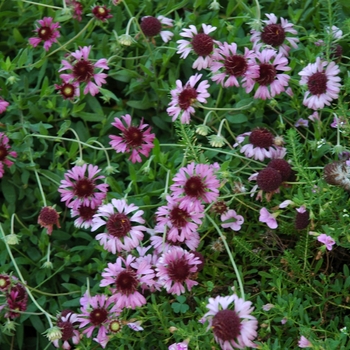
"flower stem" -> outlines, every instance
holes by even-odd
[[[55,6],[45,4],[34,2],[27,0],[22,0],[20,1],[24,2],[40,6],[51,8],[55,9],[62,10],[63,8]]]

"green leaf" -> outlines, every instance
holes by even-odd
[[[15,187],[7,180],[6,179],[2,179],[1,183],[2,193],[8,203],[14,204],[16,201],[17,196]]]

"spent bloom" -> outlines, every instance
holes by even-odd
[[[13,319],[19,317],[20,315],[21,314],[16,311],[25,311],[27,308],[28,295],[25,287],[20,283],[16,281],[12,281],[16,283],[12,285],[7,291],[5,295],[6,297],[7,307],[9,310],[5,315],[6,318],[11,318]]]
[[[36,32],[38,37],[33,37],[29,38],[29,43],[34,47],[36,47],[42,41],[44,41],[44,48],[47,52],[53,43],[57,42],[57,38],[61,36],[58,30],[60,27],[58,22],[54,23],[53,22],[53,18],[49,17],[44,17],[43,19],[39,20],[38,21],[40,25],[40,27],[38,27],[33,31]]]
[[[51,340],[56,348],[60,348],[61,347],[66,350],[70,350],[71,347],[68,341],[71,340],[76,346],[80,341],[80,332],[76,329],[78,325],[78,315],[71,311],[67,309],[62,311],[57,318],[57,325],[61,332],[61,337]],[[61,346],[59,340],[60,340],[64,343]]]
[[[73,18],[79,20],[77,21],[81,21],[82,19],[83,10],[83,6],[79,1],[75,0],[65,0],[67,5],[73,7]]]
[[[207,99],[210,95],[207,90],[209,87],[208,80],[201,81],[195,89],[195,85],[199,82],[203,74],[198,74],[193,75],[184,86],[180,80],[176,80],[176,88],[171,91],[172,99],[167,110],[168,114],[173,117],[171,121],[175,121],[180,114],[181,124],[189,124],[191,115],[195,113],[194,107],[198,102],[203,103],[207,102],[206,97]]]
[[[107,60],[103,58],[94,63],[91,62],[88,57],[91,50],[91,46],[85,46],[81,47],[73,53],[68,56],[69,60],[62,60],[63,67],[58,71],[71,70],[70,74],[61,74],[60,77],[63,81],[67,83],[73,81],[80,83],[86,83],[84,90],[84,94],[90,93],[94,97],[99,91],[99,87],[101,87],[106,81],[107,74],[103,73],[94,73],[94,68],[110,69],[107,65]],[[95,82],[91,81],[94,80]]]
[[[108,184],[96,184],[96,180],[106,178],[102,175],[96,176],[101,170],[97,166],[85,164],[81,166],[75,166],[70,170],[67,171],[64,176],[66,179],[62,180],[58,190],[61,194],[61,201],[66,202],[67,207],[76,210],[82,205],[89,206],[93,209],[101,205],[106,196]]]
[[[111,10],[109,9],[104,5],[102,6],[94,6],[92,10],[92,13],[94,17],[104,22],[108,20],[108,18],[110,18],[114,17],[110,14]]]
[[[258,323],[257,319],[253,316],[251,314],[254,309],[250,301],[245,301],[236,295],[222,297],[218,296],[215,298],[210,298],[207,307],[210,310],[204,315],[203,320],[209,320],[208,330],[212,328],[216,342],[220,344],[221,348],[226,350],[241,349],[245,347],[254,348],[258,347],[252,342],[257,336],[257,331]],[[234,304],[232,308],[229,308],[232,303]]]
[[[338,98],[341,84],[339,83],[341,79],[338,75],[340,71],[338,66],[333,62],[322,61],[320,57],[317,57],[316,62],[308,64],[302,71],[298,73],[301,76],[300,85],[307,85],[307,90],[304,95],[303,104],[306,106],[315,110],[324,108],[325,105],[329,106],[332,100]]]
[[[8,102],[4,100],[0,97],[0,114],[6,111],[7,107],[9,106],[9,102]]]
[[[267,224],[268,227],[272,229],[276,229],[278,226],[276,219],[274,215],[268,212],[268,211],[264,206],[260,211],[259,221]]]
[[[9,139],[4,133],[0,132],[0,178],[2,178],[5,172],[4,168],[4,164],[8,167],[10,167],[14,163],[7,158],[9,156],[13,157],[17,157],[17,153],[14,151],[10,151]]]
[[[272,14],[266,14],[269,20],[264,20],[265,25],[261,32],[256,30],[251,31],[252,36],[250,40],[253,44],[253,49],[258,52],[263,45],[264,44],[272,47],[284,56],[288,56],[291,47],[286,44],[287,41],[292,47],[297,48],[297,44],[299,41],[299,39],[293,36],[286,36],[289,34],[296,35],[297,31],[293,28],[293,24],[289,23],[287,19],[281,18],[280,19],[281,24],[277,23],[278,22],[277,18],[275,14],[271,13]]]
[[[188,29],[183,29],[180,35],[185,38],[189,38],[189,40],[183,39],[177,41],[178,47],[177,53],[181,54],[180,58],[186,58],[189,53],[193,52],[199,56],[195,61],[192,66],[193,69],[201,70],[210,67],[212,63],[212,54],[214,47],[214,40],[209,34],[217,29],[215,27],[202,23],[202,28],[203,32],[198,33],[197,29],[194,25],[190,25]]]
[[[50,206],[47,206],[42,208],[39,214],[38,219],[38,224],[42,227],[47,229],[47,234],[51,236],[53,229],[53,225],[55,225],[59,228],[60,228],[59,219],[59,214],[56,210],[56,209]]]
[[[298,342],[299,349],[300,348],[305,348],[312,347],[312,343],[306,338],[307,337],[301,336]]]
[[[106,250],[113,253],[124,251],[130,251],[138,246],[144,237],[143,231],[145,231],[146,227],[142,225],[132,225],[132,223],[140,224],[144,224],[146,220],[142,219],[143,211],[133,204],[127,204],[124,199],[120,200],[113,198],[111,202],[105,205],[100,206],[93,218],[93,224],[91,230],[94,231],[105,225],[105,232],[99,234],[95,237],[103,247]]]
[[[327,250],[332,250],[332,246],[335,244],[335,240],[332,237],[325,234],[320,234],[317,238],[317,240],[325,245]]]
[[[145,36],[149,37],[153,37],[159,34],[164,42],[167,43],[172,38],[174,34],[170,31],[166,30],[162,30],[163,26],[172,27],[173,27],[173,20],[172,20],[161,15],[157,17],[149,16],[145,16],[141,18],[141,22],[140,25],[141,29]]]
[[[235,210],[230,209],[228,211],[221,215],[221,222],[222,220],[221,226],[224,228],[230,228],[234,231],[238,231],[241,229],[241,225],[244,223],[244,219],[243,216],[237,214]]]
[[[109,143],[116,152],[119,153],[131,152],[130,159],[133,163],[142,162],[140,155],[141,154],[148,157],[151,150],[154,146],[153,142],[155,138],[155,134],[151,133],[151,127],[148,127],[148,124],[144,124],[142,119],[139,126],[131,126],[132,118],[129,114],[124,115],[126,116],[121,116],[122,120],[116,117],[114,123],[111,124],[122,132],[121,136],[110,135],[109,137],[111,140]]]

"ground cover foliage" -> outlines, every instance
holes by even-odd
[[[283,1],[162,1],[4,1],[0,1],[0,118],[0,234],[0,349],[217,349],[253,348],[266,349],[350,349],[349,332],[350,328],[349,211],[350,172],[349,53],[350,5],[345,1],[317,0]]]

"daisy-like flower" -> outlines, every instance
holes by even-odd
[[[92,15],[93,13],[94,17],[104,22],[108,20],[108,18],[112,18],[113,16],[110,14],[111,10],[109,9],[104,5],[102,6],[94,6],[92,10]]]
[[[327,250],[332,250],[332,246],[335,244],[335,240],[332,237],[325,234],[320,234],[317,238],[317,240],[325,245]]]
[[[111,293],[114,295],[110,298],[116,303],[112,310],[115,308],[130,308],[135,309],[135,308],[146,304],[146,299],[138,290],[139,287],[144,284],[151,286],[155,283],[153,279],[155,275],[154,271],[149,263],[145,259],[140,263],[135,264],[135,257],[129,254],[125,259],[119,256],[114,264],[108,262],[108,266],[101,274],[103,278],[99,286],[103,287],[112,285],[111,288]]]
[[[208,320],[209,324],[207,330],[212,329],[213,331],[216,342],[220,344],[221,348],[225,350],[242,349],[246,347],[253,348],[258,347],[252,342],[257,336],[257,331],[258,323],[257,319],[253,316],[251,314],[254,309],[250,301],[245,301],[236,295],[222,297],[218,296],[215,298],[210,298],[207,307],[210,310],[204,315],[203,319]],[[233,309],[229,308],[233,302],[234,304]]]
[[[70,310],[63,310],[57,318],[57,325],[61,331],[61,337],[52,341],[56,349],[61,347],[66,350],[70,350],[71,348],[69,342],[70,338],[75,345],[80,342],[80,332],[76,329],[78,322],[78,315],[74,313]],[[64,343],[61,346],[59,340],[60,340]]]
[[[179,208],[184,209],[193,210],[200,213],[201,207],[201,201],[205,203],[211,203],[215,201],[219,195],[219,189],[220,183],[215,174],[216,170],[213,166],[206,164],[196,164],[193,162],[184,167],[182,167],[173,179],[174,183],[171,185],[170,190],[173,191],[172,196],[176,198],[179,198],[180,202]]]
[[[96,230],[102,226],[106,225],[106,232],[97,235],[96,238],[103,247],[108,251],[113,253],[125,251],[130,251],[139,245],[144,236],[143,231],[146,231],[146,227],[141,225],[132,226],[132,223],[144,224],[146,220],[142,219],[143,211],[133,204],[128,205],[124,199],[120,200],[113,198],[111,202],[105,205],[100,206],[96,214],[94,215],[93,220],[92,231]],[[130,218],[130,214],[135,211]]]
[[[66,99],[72,100],[76,97],[80,97],[79,83],[75,81],[71,81],[69,82],[62,82],[62,84],[61,85],[55,84],[55,89],[59,91],[59,92],[65,100]]]
[[[13,162],[6,157],[11,156],[15,158],[17,157],[17,153],[14,151],[10,151],[9,139],[4,133],[0,132],[0,178],[2,178],[4,174],[4,164],[8,167],[12,166]]]
[[[285,91],[285,87],[289,85],[288,84],[290,77],[286,74],[279,72],[289,71],[291,68],[287,66],[288,60],[283,54],[279,53],[272,49],[265,49],[260,52],[256,52],[256,57],[252,59],[259,65],[259,73],[258,77],[254,79],[259,86],[255,93],[254,98],[259,98],[264,100],[268,98],[271,98]],[[253,89],[254,85],[245,88],[248,93]]]
[[[36,47],[42,41],[44,41],[44,48],[47,52],[53,43],[57,42],[57,38],[60,37],[60,32],[59,34],[58,28],[60,28],[59,22],[53,23],[53,18],[49,17],[44,17],[43,19],[39,20],[38,21],[40,25],[40,27],[38,27],[33,31],[37,33],[38,37],[35,37],[29,38],[29,43],[34,47]]]
[[[191,279],[198,270],[198,265],[202,264],[202,261],[192,253],[190,253],[180,247],[174,247],[161,255],[156,265],[157,276],[160,282],[167,291],[169,293],[179,295],[185,292],[185,283],[189,292],[193,287],[199,283]]]
[[[64,176],[66,179],[62,180],[58,190],[61,194],[61,201],[66,202],[67,207],[76,210],[82,205],[88,206],[94,209],[101,205],[102,201],[105,199],[108,188],[108,184],[96,184],[96,180],[106,178],[102,175],[96,176],[102,170],[91,164],[85,164],[82,166],[75,166],[70,170],[67,171]],[[86,170],[88,174],[86,177]]]
[[[104,58],[98,60],[97,62],[93,63],[88,59],[91,50],[91,46],[84,46],[69,55],[75,59],[72,63],[66,60],[62,60],[63,67],[58,71],[60,72],[66,70],[71,70],[71,73],[67,74],[61,74],[60,77],[64,82],[69,83],[70,81],[74,81],[79,83],[86,83],[84,90],[84,94],[90,93],[94,97],[99,91],[99,87],[101,87],[106,81],[107,74],[103,73],[94,73],[94,69],[97,68],[110,69],[107,65],[107,60]],[[95,83],[91,80],[94,79]]]
[[[190,52],[194,52],[195,54],[199,56],[195,61],[192,66],[193,69],[201,70],[210,67],[212,63],[212,54],[214,47],[214,40],[209,34],[217,29],[210,25],[202,24],[203,33],[198,33],[197,29],[194,25],[190,25],[188,29],[183,29],[180,35],[185,38],[189,38],[191,40],[186,40],[182,39],[177,41],[178,47],[177,53],[181,54],[180,58],[186,58]]]
[[[266,24],[263,29],[262,32],[254,30],[251,31],[252,35],[250,41],[253,42],[253,48],[256,52],[260,49],[263,44],[271,46],[277,50],[284,56],[288,56],[291,47],[286,44],[286,40],[293,48],[297,48],[297,44],[299,41],[299,39],[295,37],[291,37],[287,36],[288,33],[293,35],[297,35],[297,31],[293,28],[293,24],[289,23],[286,19],[280,17],[281,24],[277,24],[277,18],[273,13],[265,15],[269,18],[263,21]]]
[[[302,71],[298,73],[301,76],[300,85],[307,85],[308,90],[306,92],[304,96],[303,103],[306,106],[315,110],[323,108],[325,105],[329,106],[332,100],[338,98],[341,84],[339,83],[341,79],[338,75],[340,71],[338,66],[333,62],[322,61],[320,57],[317,57],[316,62],[308,64]]]
[[[300,348],[305,348],[312,347],[312,343],[306,338],[307,337],[301,336],[298,342],[299,349]]]
[[[225,87],[235,86],[240,87],[239,79],[243,86],[251,90],[256,82],[252,78],[259,78],[259,66],[251,60],[255,56],[255,52],[246,48],[243,55],[237,53],[237,44],[233,43],[229,44],[226,41],[213,51],[212,59],[213,61],[210,68],[213,74],[211,79],[217,83]]]
[[[9,102],[8,102],[4,100],[0,97],[0,114],[6,111],[7,107],[9,106]]]
[[[141,154],[148,157],[151,150],[154,146],[153,142],[155,138],[155,134],[151,133],[151,127],[148,127],[148,124],[144,124],[142,119],[138,127],[131,125],[132,117],[128,114],[124,115],[126,116],[121,116],[122,120],[116,117],[114,123],[112,123],[113,126],[122,131],[122,136],[117,136],[111,135],[108,137],[112,140],[108,143],[114,148],[117,153],[131,152],[129,159],[134,163],[138,162],[142,162],[140,155]]]
[[[260,211],[259,221],[263,223],[266,223],[268,227],[272,229],[276,229],[278,226],[276,219],[274,215],[268,212],[268,211],[264,206]]]
[[[190,239],[193,233],[197,231],[198,227],[202,224],[202,219],[204,216],[204,206],[201,205],[198,211],[196,211],[189,209],[182,209],[179,207],[180,203],[179,200],[171,196],[167,196],[167,205],[161,207],[157,210],[156,215],[157,224],[155,228],[155,232],[163,233],[168,227],[167,235],[167,239],[174,242],[182,242],[186,239]]]
[[[179,80],[176,81],[176,88],[171,91],[172,99],[167,110],[168,114],[173,117],[171,121],[175,121],[181,114],[181,123],[185,124],[189,124],[191,115],[195,113],[194,105],[198,102],[203,103],[207,102],[206,97],[207,99],[210,95],[207,90],[209,87],[208,80],[205,80],[199,83],[196,89],[195,86],[203,75],[198,73],[193,76],[191,76],[187,83],[183,86],[181,81]]]
[[[59,213],[54,208],[50,206],[47,206],[42,208],[38,217],[38,224],[47,229],[47,234],[51,236],[53,229],[53,225],[55,225],[59,228],[60,228],[59,219]]]
[[[93,221],[93,217],[97,212],[98,207],[92,208],[88,205],[81,204],[78,208],[79,209],[71,209],[71,217],[75,217],[77,216],[79,217],[75,219],[74,224],[75,227],[80,228],[82,227],[86,229],[92,227]]]
[[[140,25],[141,29],[145,36],[149,37],[153,37],[159,34],[164,42],[167,43],[172,38],[174,34],[170,31],[166,30],[162,30],[163,26],[172,27],[173,27],[173,20],[172,20],[161,15],[157,17],[149,16],[145,16],[141,18],[141,22]]]
[[[230,228],[234,231],[238,231],[241,229],[241,225],[244,223],[244,219],[243,216],[237,214],[235,210],[230,209],[228,211],[221,215],[221,222],[222,220],[221,226],[224,228]]]

